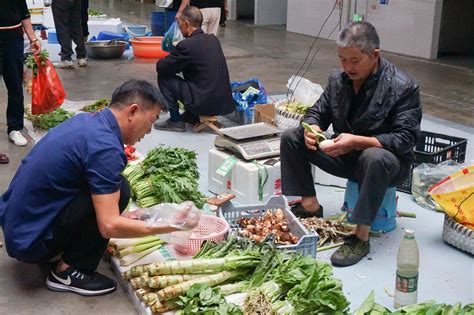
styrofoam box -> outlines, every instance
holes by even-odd
[[[43,24],[43,20],[44,2],[43,0],[27,0],[27,5],[28,9],[33,10],[35,10],[31,12],[31,23],[34,24]]]
[[[259,186],[258,179],[258,175],[259,167],[252,162],[240,160],[236,163],[228,174],[224,176],[217,174],[216,172],[226,159],[233,155],[224,151],[220,151],[216,149],[209,150],[208,185],[208,190],[216,194],[227,192],[236,195],[235,202],[243,204],[251,204],[260,203],[273,195],[277,195],[281,194],[281,174],[279,157],[258,161],[259,165],[264,165],[268,172],[268,178],[263,188],[263,199],[259,200],[258,190]]]
[[[123,24],[120,19],[121,18],[113,18],[115,19],[99,20],[89,20],[88,23],[89,33],[89,37],[93,37],[93,36],[97,37],[100,32],[105,31],[117,33],[122,33]]]

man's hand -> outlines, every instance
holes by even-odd
[[[182,13],[181,11],[177,11],[176,15],[175,16],[175,21],[178,22]]]
[[[351,134],[343,133],[334,139],[333,138],[334,144],[330,145],[321,150],[328,155],[334,157],[340,156],[357,149],[357,144],[358,136]]]
[[[315,151],[317,150],[317,146],[316,146],[318,138],[318,136],[313,133],[309,132],[305,129],[304,130],[304,138],[306,146],[309,150],[313,150]],[[315,125],[311,125],[315,132],[322,133],[322,131],[319,126]]]

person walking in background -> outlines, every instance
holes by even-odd
[[[87,41],[89,33],[88,28],[88,16],[89,0],[82,0],[81,13],[81,17],[82,29],[85,43]]]
[[[66,69],[74,69],[74,64],[71,57],[73,53],[72,46],[72,40],[76,45],[76,55],[79,67],[83,67],[87,66],[86,57],[86,53],[84,41],[84,36],[81,22],[82,6],[82,0],[52,0],[52,11],[57,34],[57,37],[61,47],[61,53],[60,51],[61,60],[55,67]]]
[[[29,11],[25,0],[18,0],[14,1],[0,1],[0,74],[3,78],[8,92],[7,117],[7,130],[9,141],[19,146],[25,146],[27,141],[20,132],[23,128],[24,104],[23,89],[22,85],[23,77],[24,42],[23,37],[24,32],[30,41],[30,48],[33,53],[39,52],[41,45],[40,41],[36,37],[31,22]],[[0,164],[4,164],[8,163],[8,159],[4,154],[0,154]]]
[[[185,8],[190,5],[196,7],[200,9],[203,17],[203,20],[201,28],[203,31],[205,33],[217,35],[219,25],[221,16],[221,7],[223,0],[182,0],[181,6],[180,6],[176,15],[177,22],[182,13]]]
[[[220,9],[221,7],[221,12],[219,24],[221,27],[225,27],[226,25],[226,21],[228,13],[227,2],[227,0],[221,0],[221,4]]]

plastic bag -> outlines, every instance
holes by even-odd
[[[473,230],[474,230],[474,165],[469,166],[469,167],[462,169],[451,175],[445,178],[430,188],[429,192],[435,201],[439,203],[444,210],[446,214],[453,218],[457,222]]]
[[[195,206],[193,202],[188,201],[180,204],[167,203],[159,204],[150,208],[141,209],[137,210],[136,214],[139,220],[147,222],[147,226],[160,227],[160,226],[165,227],[171,226],[180,229],[180,231],[160,235],[160,238],[170,244],[184,244],[190,238],[192,231],[198,224],[201,217],[201,211]]]
[[[320,85],[312,82],[305,78],[298,76],[292,76],[288,81],[287,86],[294,98],[298,101],[306,105],[312,106],[320,97],[324,90]]]
[[[60,79],[52,63],[47,59],[41,62],[38,56],[34,55],[35,61],[38,67],[37,75],[32,79],[32,103],[31,110],[33,115],[43,114],[51,112],[63,104],[66,94]]]
[[[182,34],[176,21],[172,23],[172,24],[166,33],[162,42],[162,49],[165,51],[171,52],[177,45],[180,41],[184,39],[183,35]]]
[[[236,104],[236,111],[245,111],[247,117],[251,119],[253,114],[252,108],[257,104],[267,104],[267,94],[263,85],[258,78],[252,78],[248,80],[240,82],[232,82],[231,85],[233,99]]]
[[[440,206],[432,199],[429,193],[429,188],[443,179],[461,169],[464,165],[459,164],[452,160],[448,160],[437,164],[422,163],[413,169],[412,186],[412,194],[417,204],[426,208],[436,210],[434,209],[441,210]]]

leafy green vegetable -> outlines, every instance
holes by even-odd
[[[160,147],[151,150],[147,155],[143,162],[136,165],[127,167],[122,174],[129,180],[132,190],[132,195],[134,199],[140,207],[149,207],[156,204],[165,202],[176,203],[180,203],[186,201],[193,201],[198,208],[202,208],[205,201],[205,196],[199,192],[198,187],[199,172],[198,171],[195,152],[181,148],[177,148]]]
[[[91,16],[100,16],[104,14],[100,11],[95,9],[89,8],[88,11],[88,15]]]
[[[405,314],[416,315],[456,315],[474,315],[474,304],[468,304],[461,308],[461,303],[457,303],[453,305],[445,304],[437,304],[435,300],[430,300],[420,303],[407,305],[392,312],[390,310],[375,302],[375,293],[372,291],[362,304],[352,315],[385,315],[392,314],[401,315]]]
[[[212,288],[205,284],[194,284],[186,293],[186,295],[179,297],[176,303],[182,309],[175,314],[191,314],[214,315],[222,315],[226,314],[231,315],[243,315],[241,308],[239,306],[232,303],[228,303],[220,292],[220,288]]]
[[[50,113],[37,115],[28,115],[27,118],[31,120],[34,127],[38,129],[48,130],[57,126],[68,119],[74,116],[74,114],[67,111],[61,108],[59,108]]]
[[[95,112],[100,111],[107,107],[109,105],[110,101],[106,99],[99,99],[99,100],[92,104],[84,106],[85,107],[81,108],[81,111],[88,112]]]
[[[33,77],[36,77],[38,72],[38,67],[33,54],[29,54],[25,60],[25,66],[29,69],[33,71]],[[44,50],[40,50],[39,54],[38,55],[41,65],[45,66],[48,59],[49,55],[48,51]]]

